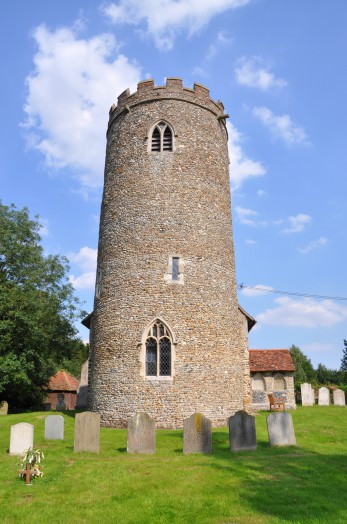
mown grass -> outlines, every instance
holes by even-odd
[[[24,522],[29,519],[37,523],[194,523],[242,524],[285,523],[347,523],[347,409],[339,407],[300,408],[292,412],[298,447],[269,448],[266,426],[266,412],[256,415],[258,449],[254,452],[229,453],[227,428],[219,428],[213,431],[213,453],[209,455],[182,455],[182,431],[156,430],[157,450],[155,455],[131,455],[126,453],[126,430],[101,428],[101,449],[99,455],[73,452],[74,413],[65,413],[65,441],[44,441],[44,420],[48,413],[40,413],[0,416],[0,521],[6,523]],[[10,425],[24,421],[35,425],[35,446],[45,451],[44,478],[35,479],[31,487],[18,478],[17,458],[8,455]]]

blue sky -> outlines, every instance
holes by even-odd
[[[346,81],[347,71],[347,4],[345,0],[158,0],[79,1],[13,0],[0,5],[2,132],[0,155],[1,198],[4,204],[14,203],[19,207],[28,206],[32,214],[39,214],[43,223],[42,236],[46,252],[67,255],[71,264],[71,281],[88,311],[92,310],[106,131],[109,108],[127,86],[133,92],[139,80],[152,77],[157,85],[163,85],[167,76],[181,77],[188,88],[196,82],[209,86],[213,100],[221,99],[230,118],[228,122],[233,215],[237,281],[251,287],[261,287],[262,291],[245,288],[239,291],[239,303],[258,321],[249,338],[250,348],[284,348],[297,344],[316,366],[320,361],[332,369],[340,366],[344,338],[347,338],[347,300],[273,293],[272,290],[328,297],[347,297],[346,271],[347,249],[346,215],[347,129]],[[81,326],[81,336],[87,340],[88,331]]]

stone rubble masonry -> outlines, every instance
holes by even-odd
[[[232,229],[227,134],[223,103],[211,100],[208,89],[198,84],[192,89],[184,88],[180,79],[168,78],[165,86],[155,87],[152,79],[140,82],[136,93],[130,94],[128,89],[118,97],[118,105],[111,108],[107,139],[103,197],[100,222],[96,294],[90,328],[90,385],[88,409],[100,413],[102,426],[126,427],[128,419],[138,412],[144,412],[155,419],[157,428],[181,428],[184,420],[194,412],[202,412],[217,426],[225,425],[227,417],[241,409],[250,410],[251,398],[249,367],[247,322],[244,314],[238,309]],[[145,378],[145,331],[156,318],[162,319],[174,337],[172,377]],[[150,131],[161,119],[170,124],[174,135],[174,151],[150,152]],[[183,283],[177,284],[167,279],[168,266],[171,256],[180,256],[184,274]]]

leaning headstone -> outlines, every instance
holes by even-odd
[[[134,453],[151,454],[155,453],[155,420],[151,418],[145,413],[138,413],[128,420],[127,445],[127,453]]]
[[[52,440],[64,440],[64,417],[60,415],[48,415],[45,420],[45,439]]]
[[[293,423],[291,414],[287,412],[280,413],[272,413],[267,416],[267,426],[270,446],[287,446],[296,445],[296,440],[295,436]]]
[[[8,413],[8,405],[7,401],[0,401],[0,415],[7,415]]]
[[[192,453],[208,453],[212,452],[212,422],[202,414],[198,413],[195,413],[190,417],[184,420],[183,449],[183,453],[187,454]]]
[[[84,451],[88,451],[90,452],[99,453],[100,443],[100,414],[86,411],[87,412],[77,413],[75,417],[74,452]]]
[[[240,410],[228,419],[230,449],[231,451],[256,450],[257,448],[255,424],[255,418],[244,411]]]
[[[10,438],[10,442],[9,453],[12,455],[19,455],[30,448],[33,449],[34,431],[34,426],[28,423],[23,422],[11,426]]]
[[[344,406],[346,405],[345,398],[345,393],[343,390],[337,389],[333,391],[333,399],[334,405],[340,406]]]
[[[301,398],[302,406],[312,406],[314,403],[314,392],[311,386],[311,384],[306,383],[302,383],[304,384],[301,384]]]
[[[318,405],[322,406],[326,406],[330,405],[330,393],[329,389],[325,387],[320,387],[318,393]]]

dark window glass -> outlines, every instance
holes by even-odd
[[[148,338],[146,342],[146,374],[150,376],[156,376],[157,374],[157,343],[155,339],[153,338]]]
[[[173,257],[172,260],[172,280],[179,280],[179,258],[177,257]]]
[[[160,340],[160,369],[159,371],[161,376],[170,376],[171,374],[171,344],[170,339],[169,339],[165,337]]]

